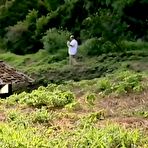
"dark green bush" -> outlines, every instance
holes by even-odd
[[[79,47],[79,51],[84,55],[97,55],[101,53],[102,53],[99,43],[98,39],[96,38],[92,38],[87,40]]]
[[[45,28],[46,30],[45,26],[47,25],[49,17],[47,16],[42,16],[36,20],[36,30],[35,31],[36,35],[40,35],[45,32],[46,32]]]
[[[116,46],[112,43],[109,41],[105,41],[104,43],[104,40],[103,42],[101,38],[97,39],[99,38],[93,38],[86,40],[79,48],[80,52],[84,55],[91,55],[89,56],[94,55],[101,55],[99,54],[111,52],[116,50]]]
[[[5,43],[7,47],[7,49],[14,53],[18,54],[22,54],[26,52],[25,49],[26,46],[28,46],[27,42],[28,36],[27,38],[28,28],[28,24],[25,22],[18,22],[16,25],[12,26],[9,27],[7,31],[7,33],[5,37]]]
[[[27,15],[25,20],[23,21],[18,22],[17,24],[13,26],[9,26],[7,29],[7,32],[5,36],[5,41],[7,48],[7,49],[16,54],[21,54],[33,53],[39,50],[36,47],[36,39],[34,33],[34,32],[36,28],[36,20],[38,16],[38,12],[35,10],[31,10],[33,11],[29,11],[28,15]]]
[[[63,4],[65,0],[53,0],[55,1],[51,0],[44,0],[45,5],[46,7],[49,11],[54,10],[56,10],[59,5]]]
[[[11,26],[13,26],[18,23],[16,22],[23,21],[28,13],[28,10],[37,9],[39,4],[39,1],[37,0],[25,1],[27,0],[12,0],[6,1],[8,0],[3,0],[2,4],[0,6],[0,23],[1,21],[0,28],[0,36],[4,36],[6,32],[6,30],[5,32],[6,27]]]
[[[53,29],[49,29],[46,33],[46,34],[42,39],[43,45],[45,50],[49,51],[49,53],[56,53],[57,51],[57,50],[67,47],[66,43],[68,38],[70,34],[68,31],[59,30],[55,28],[51,28]]]

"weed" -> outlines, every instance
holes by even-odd
[[[24,103],[31,106],[39,107],[43,106],[54,107],[63,107],[67,104],[72,102],[74,99],[75,98],[73,93],[71,92],[65,91],[55,90],[52,92],[48,90],[49,88],[50,87],[45,88],[40,86],[38,90],[35,90],[30,93],[22,93],[18,95],[16,95],[16,94],[9,97],[7,103],[8,101],[8,104],[13,102],[15,103],[17,102],[21,104],[25,104]]]
[[[96,99],[96,95],[93,93],[87,93],[85,96],[85,101],[89,106],[93,106]]]
[[[41,123],[45,123],[50,122],[51,123],[54,117],[54,116],[53,112],[48,112],[46,108],[44,107],[40,108],[42,109],[38,109],[32,114],[32,118],[33,122],[37,123],[35,122]]]
[[[77,101],[75,101],[66,105],[65,106],[66,110],[71,111],[75,111],[80,110],[81,106],[79,102]]]

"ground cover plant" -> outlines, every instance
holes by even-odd
[[[106,148],[123,147],[130,148],[134,147],[145,148],[148,146],[147,140],[148,136],[147,125],[148,125],[147,118],[147,94],[148,96],[147,87],[147,74],[130,71],[118,71],[114,73],[106,75],[105,77],[92,79],[93,80],[85,80],[78,82],[67,81],[65,84],[50,84],[46,87],[41,86],[37,89],[29,93],[25,92],[18,94],[14,94],[6,99],[0,101],[0,146],[3,147],[43,147],[83,147],[93,147]]]
[[[32,56],[32,54],[23,56],[17,55],[10,53],[2,53],[0,56],[1,59],[20,70],[37,79],[41,77],[39,85],[37,85],[36,89],[19,93],[15,93],[8,98],[0,100],[0,147],[8,147],[68,147],[101,147],[105,148],[110,147],[122,147],[133,148],[131,147],[147,148],[148,134],[147,128],[148,124],[147,119],[148,102],[147,98],[148,94],[147,83],[147,50],[137,50],[118,53],[109,53],[93,57],[89,56],[85,57],[79,55],[79,59],[80,65],[72,67],[67,65],[68,61],[65,51],[67,49],[62,49],[60,52],[65,55],[65,59],[59,60],[62,54],[57,53],[53,55],[47,55],[46,51],[42,50]],[[46,86],[41,86],[43,82],[46,82]],[[49,83],[51,79],[53,83]]]
[[[123,52],[115,52],[113,53],[111,52],[97,56],[90,56],[83,54],[86,52],[81,47],[80,45],[77,59],[79,63],[77,66],[72,67],[68,65],[68,60],[67,49],[60,49],[57,53],[51,54],[44,50],[40,50],[40,51],[34,54],[28,54],[23,56],[12,54],[14,53],[1,53],[0,55],[0,59],[4,61],[17,69],[18,70],[23,72],[35,79],[35,84],[37,87],[41,85],[47,86],[49,82],[50,83],[65,83],[65,81],[73,80],[76,81],[87,79],[91,79],[100,77],[117,70],[120,69],[130,69],[134,71],[147,71],[147,66],[148,55],[147,44],[143,42],[129,42],[125,41],[127,48],[126,46],[127,51]],[[83,48],[83,43],[82,46]],[[137,49],[138,46],[138,51]]]

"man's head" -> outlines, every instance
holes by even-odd
[[[74,39],[74,35],[70,35],[70,40]]]

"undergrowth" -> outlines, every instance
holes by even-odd
[[[29,74],[37,75],[38,81],[46,81],[47,87],[41,86],[37,89],[34,90],[29,93],[25,92],[18,94],[16,93],[4,100],[0,100],[0,148],[42,148],[40,147],[50,148],[56,147],[61,148],[78,148],[82,147],[95,148],[148,148],[148,140],[147,131],[144,130],[144,126],[140,125],[140,127],[132,128],[126,128],[127,125],[123,126],[109,121],[112,116],[107,111],[107,105],[102,109],[99,105],[108,97],[110,105],[115,104],[112,108],[109,108],[112,112],[117,111],[116,115],[123,115],[122,110],[118,109],[112,111],[113,107],[119,107],[118,102],[122,103],[122,99],[127,95],[144,93],[148,89],[147,80],[147,73],[143,72],[136,72],[131,70],[127,70],[130,66],[124,61],[129,60],[134,60],[138,58],[143,59],[143,57],[147,57],[146,52],[129,51],[124,53],[113,53],[103,54],[98,57],[89,57],[90,61],[85,57],[79,57],[80,62],[84,61],[82,65],[72,67],[67,64],[68,60],[65,54],[66,50],[62,50],[64,57],[63,59],[60,55],[62,54],[48,55],[45,51],[41,51],[33,55],[17,56],[10,53],[0,55],[0,59],[5,61]],[[126,114],[131,117],[135,117],[146,120],[148,116],[147,109],[145,109],[140,101],[141,109],[138,105],[137,110],[133,106],[128,110],[126,107],[123,111],[131,111]],[[48,83],[52,80],[54,83],[56,79],[60,81],[56,83],[63,82],[59,84]],[[141,100],[145,98],[137,98]],[[119,100],[114,100],[115,97]],[[108,119],[108,122],[104,122]]]
[[[120,147],[141,147],[146,148],[146,144],[142,138],[144,138],[142,134],[137,130],[133,131],[127,130],[117,125],[109,125],[105,127],[100,129],[91,125],[90,126],[86,128],[82,128],[82,129],[78,127],[73,131],[61,131],[57,134],[54,134],[54,130],[51,128],[47,129],[42,127],[38,128],[29,127],[25,128],[22,126],[15,126],[11,124],[0,123],[0,134],[1,140],[0,145],[2,148],[6,148],[6,147],[10,148],[23,147],[25,148],[30,147],[30,148],[37,147],[60,147],[64,148],[73,147],[77,148],[82,147],[95,147],[104,148],[111,147],[109,148]]]
[[[132,128],[127,129],[122,126],[108,121],[101,124],[108,116],[106,109],[100,109],[94,110],[96,103],[100,99],[104,100],[102,99],[106,96],[110,96],[114,95],[119,96],[129,93],[140,93],[146,89],[145,81],[146,75],[140,73],[136,73],[132,71],[118,71],[113,74],[109,74],[102,78],[98,78],[91,80],[85,80],[78,82],[70,81],[60,85],[54,84],[50,84],[46,87],[41,86],[37,89],[32,91],[31,93],[23,92],[19,94],[14,94],[9,97],[5,100],[1,100],[0,105],[0,114],[3,113],[4,119],[0,124],[0,147],[5,148],[11,148],[22,147],[26,148],[43,147],[48,148],[53,147],[66,148],[73,147],[77,148],[82,147],[88,147],[92,148],[96,147],[101,148],[109,148],[122,147],[131,148],[135,147],[142,148],[147,148],[148,144],[147,134],[143,130]],[[147,112],[141,112],[141,110],[137,110],[137,112],[133,112],[138,116],[142,116],[147,119]],[[78,98],[78,92],[82,94],[84,98]],[[83,99],[85,103],[80,103]],[[87,110],[83,113],[85,107]]]

